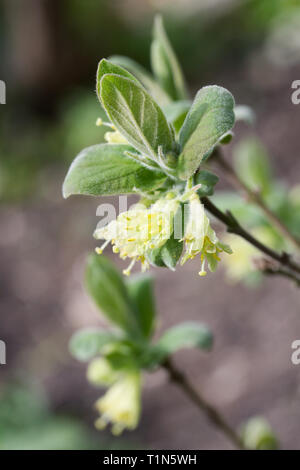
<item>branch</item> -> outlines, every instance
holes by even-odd
[[[264,258],[259,258],[253,260],[255,266],[257,270],[261,271],[262,273],[266,275],[275,276],[277,275],[285,277],[295,282],[298,287],[300,287],[300,276],[293,272],[285,268],[281,268],[278,264],[271,260]]]
[[[236,189],[243,192],[247,195],[248,200],[254,203],[262,210],[269,221],[275,226],[282,236],[286,238],[300,251],[300,240],[295,237],[289,230],[285,225],[266,205],[261,196],[259,192],[254,191],[249,188],[239,177],[232,166],[225,160],[220,150],[221,149],[216,148],[214,152],[213,156],[215,160],[224,171],[227,178]]]
[[[168,373],[171,380],[179,386],[182,390],[198,408],[202,410],[207,417],[238,449],[246,449],[241,439],[234,429],[229,425],[225,419],[216,408],[205,400],[189,381],[182,372],[178,370],[170,360],[168,360],[162,365]]]
[[[289,254],[285,252],[279,253],[265,245],[244,229],[239,223],[229,210],[225,213],[219,209],[206,197],[202,197],[201,200],[207,210],[225,225],[227,226],[227,231],[235,234],[240,236],[254,246],[263,253],[269,257],[273,259],[282,265],[296,272],[296,273],[300,273],[300,264],[293,260]]]

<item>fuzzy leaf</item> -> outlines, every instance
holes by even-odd
[[[106,74],[101,81],[101,101],[108,115],[115,126],[128,141],[132,145],[141,152],[147,155],[154,160],[157,160],[158,147],[161,146],[164,153],[171,152],[173,147],[173,140],[172,133],[165,117],[161,109],[147,92],[140,86],[127,78],[112,74]]]
[[[126,286],[122,277],[111,261],[102,255],[92,254],[88,256],[85,278],[85,282],[87,290],[103,314],[113,323],[132,336],[140,336],[140,330],[137,323],[133,305],[129,297]]]
[[[183,100],[187,98],[187,93],[184,79],[182,71],[172,47],[166,34],[163,23],[162,17],[159,15],[155,17],[153,33],[153,41],[151,47],[151,63],[154,74],[163,88],[173,100]]]
[[[196,174],[194,178],[194,184],[196,185],[201,184],[201,187],[197,190],[197,194],[201,197],[205,196],[209,196],[213,195],[214,191],[214,187],[217,183],[219,179],[217,175],[206,170],[202,170]]]
[[[219,141],[234,125],[234,99],[230,92],[224,88],[217,86],[208,86],[199,90],[181,129],[179,136],[179,140],[181,148],[181,154],[179,157],[179,176],[183,179],[188,179],[197,169],[201,163],[213,149]]]
[[[153,331],[156,311],[155,306],[155,301],[153,291],[153,278],[148,275],[139,275],[137,276],[131,276],[126,282],[129,295],[135,305],[136,305],[138,322],[143,333],[147,338],[151,336]]]
[[[169,122],[171,122],[175,129],[176,133],[179,133],[188,112],[191,106],[191,102],[188,100],[181,100],[183,101],[178,101],[172,102],[163,107],[163,110]]]
[[[213,339],[211,331],[203,324],[194,322],[186,322],[172,327],[162,335],[154,347],[153,351],[152,366],[154,361],[158,364],[158,363],[162,362],[169,356],[181,349],[190,348],[197,348],[205,350],[209,350],[212,346]]]
[[[154,99],[160,106],[164,106],[170,103],[170,98],[160,85],[158,84],[147,70],[139,64],[133,60],[125,56],[111,56],[108,60],[112,63],[120,66],[126,69],[138,79]]]
[[[105,59],[102,59],[99,63],[98,65],[96,82],[97,84],[96,89],[99,100],[101,101],[100,96],[100,82],[102,78],[105,74],[111,73],[126,77],[127,78],[137,83],[139,83],[139,81],[129,72],[125,69],[116,64],[112,63],[112,62]]]
[[[162,267],[166,267],[171,270],[175,270],[176,265],[179,260],[182,253],[183,247],[183,242],[182,240],[184,232],[184,225],[186,221],[184,219],[184,205],[182,204],[176,213],[174,218],[173,225],[173,231],[171,236],[163,246],[157,249],[152,250],[148,253],[147,257],[149,261],[153,266]]]
[[[103,330],[92,328],[86,328],[75,333],[72,337],[69,346],[71,354],[77,359],[81,361],[87,361],[102,353],[103,347],[110,343],[115,342],[117,338],[117,336],[110,332]]]
[[[134,192],[134,187],[143,191],[151,190],[163,183],[166,177],[163,173],[149,170],[137,162],[126,156],[124,152],[133,150],[131,146],[119,144],[100,144],[83,149],[72,163],[65,179],[63,186],[63,196],[66,198],[74,194],[80,194],[97,196],[101,195],[124,194]]]
[[[166,267],[172,270],[174,270],[179,259],[182,253],[183,247],[183,242],[174,238],[172,234],[170,239],[160,248],[150,251],[147,257],[149,261],[153,266],[162,267]]]

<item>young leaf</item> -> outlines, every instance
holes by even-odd
[[[170,103],[170,98],[160,85],[158,84],[147,70],[139,64],[133,60],[127,57],[123,56],[109,56],[109,61],[114,64],[118,65],[126,69],[138,79],[154,99],[160,106],[164,106]]]
[[[134,310],[134,306],[130,300],[127,289],[122,277],[111,261],[102,255],[92,254],[88,256],[85,278],[85,282],[87,290],[97,305],[108,319],[130,335],[135,336],[140,336],[140,330],[138,326]]]
[[[138,315],[138,320],[141,329],[143,333],[147,338],[151,337],[153,331],[155,318],[155,301],[153,291],[153,278],[148,275],[140,275],[136,276],[133,276],[126,281],[128,291],[131,299],[135,303]]]
[[[146,168],[139,163],[126,156],[123,152],[135,150],[130,146],[119,144],[99,144],[87,148],[81,151],[79,155],[74,160],[66,176],[63,186],[63,196],[66,198],[74,194],[80,194],[97,196],[102,195],[122,194],[134,192],[134,187],[144,191],[151,190],[163,183],[166,177],[164,174],[158,171],[152,171]]]
[[[105,74],[111,73],[126,77],[127,78],[137,83],[141,83],[132,74],[125,69],[105,59],[102,59],[99,63],[98,65],[96,83],[96,89],[99,100],[101,101],[100,96],[100,82],[102,78]]]
[[[162,17],[158,15],[155,19],[153,33],[153,41],[151,47],[151,63],[154,74],[163,88],[173,100],[183,100],[187,98],[187,93],[184,78],[180,66],[164,29]]]
[[[174,218],[173,225],[173,231],[171,236],[163,246],[157,249],[154,249],[149,252],[147,256],[148,260],[153,266],[162,267],[166,267],[171,270],[175,270],[176,265],[182,253],[183,247],[183,242],[182,240],[184,232],[184,225],[186,221],[184,219],[184,205],[181,205],[177,211]]]
[[[161,361],[178,350],[185,348],[197,348],[207,350],[211,348],[213,339],[211,331],[203,324],[191,322],[187,322],[175,326],[166,331],[159,339],[156,345],[160,352]]]
[[[147,257],[149,261],[153,266],[162,267],[166,267],[172,270],[174,270],[179,259],[182,253],[183,247],[183,242],[177,239],[175,239],[173,233],[171,237],[161,248],[155,249],[150,251]]]
[[[179,176],[183,179],[188,179],[197,169],[201,163],[219,141],[234,125],[234,99],[230,92],[224,88],[217,86],[208,86],[199,90],[181,129],[179,136],[179,140],[181,148],[181,154],[179,157]]]
[[[92,328],[86,328],[75,333],[72,337],[69,346],[70,351],[73,356],[77,359],[81,361],[87,361],[102,353],[103,347],[110,343],[115,342],[118,338],[116,335],[108,331]]]
[[[180,101],[172,102],[163,107],[163,111],[166,116],[168,121],[172,123],[177,134],[178,133],[179,133],[188,112],[191,106],[191,102],[188,100],[184,100]]]
[[[142,153],[148,155],[151,159],[156,160],[159,146],[161,146],[164,153],[171,152],[173,147],[173,140],[172,133],[165,117],[161,109],[147,92],[140,86],[127,78],[112,74],[106,74],[101,81],[100,88],[101,101],[108,115],[115,126],[128,141],[132,145]]]
[[[201,187],[197,190],[197,194],[201,197],[205,196],[209,196],[213,195],[214,191],[214,187],[217,183],[219,179],[217,175],[206,170],[200,170],[194,177],[194,184],[196,185],[201,184]]]

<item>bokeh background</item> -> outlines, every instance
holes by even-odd
[[[292,81],[300,78],[300,6],[297,0],[21,0],[2,0],[0,4],[0,77],[7,85],[7,104],[0,106],[0,338],[7,343],[7,365],[0,365],[0,449],[140,448],[195,449],[231,448],[229,444],[159,371],[145,378],[142,420],[138,430],[115,439],[107,432],[94,432],[93,422],[96,416],[92,406],[99,393],[86,383],[84,366],[72,359],[68,350],[68,341],[73,331],[86,325],[101,325],[102,321],[83,288],[82,279],[86,254],[96,246],[91,235],[97,222],[96,207],[105,200],[80,197],[63,200],[61,193],[63,178],[71,161],[82,148],[101,141],[103,131],[94,125],[100,111],[95,91],[95,74],[98,60],[113,54],[129,55],[149,69],[149,49],[154,12],[163,12],[167,30],[185,72],[192,93],[204,85],[214,83],[227,87],[234,95],[238,103],[251,104],[257,115],[255,130],[270,153],[274,173],[290,187],[299,181],[299,130],[300,106],[293,105],[290,98]],[[173,273],[154,268],[160,330],[184,320],[202,320],[210,326],[215,336],[215,347],[212,353],[183,351],[174,358],[207,397],[216,404],[236,427],[252,415],[262,415],[268,419],[280,439],[282,448],[300,448],[300,368],[291,364],[291,342],[300,337],[299,295],[293,284],[273,277],[252,288],[241,283],[231,286],[221,268],[215,275],[200,279],[197,275],[198,268],[196,260]],[[235,141],[255,131],[240,123],[235,130]],[[227,188],[222,180],[219,188]],[[235,144],[228,146],[228,155]]]

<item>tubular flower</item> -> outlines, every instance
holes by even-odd
[[[124,136],[118,131],[109,131],[105,133],[104,137],[108,144],[128,144],[128,142]]]
[[[201,260],[201,269],[199,273],[200,276],[206,276],[205,266],[206,260],[212,273],[216,269],[218,261],[220,261],[219,254],[224,251],[229,254],[232,253],[231,248],[227,245],[220,242],[217,237],[215,231],[211,228],[209,220],[205,212],[204,207],[201,203],[197,194],[193,193],[189,199],[189,217],[184,237],[185,245],[185,253],[180,263],[183,264],[189,259],[193,259],[198,254],[200,254]]]
[[[108,423],[112,423],[112,430],[113,434],[118,435],[126,428],[132,430],[136,428],[139,420],[141,409],[141,375],[139,371],[130,371],[111,386],[104,396],[96,402],[96,407],[100,415],[95,424],[98,429],[104,429]]]
[[[104,137],[108,144],[128,144],[128,142],[126,138],[118,131],[112,123],[103,121],[101,117],[96,120],[96,125],[97,127],[106,126],[112,129],[112,130],[105,133]]]
[[[108,360],[104,357],[93,359],[90,363],[87,370],[87,377],[88,381],[94,385],[99,386],[109,386],[116,382],[120,375],[119,371],[113,368]]]
[[[149,251],[156,248],[160,248],[170,237],[173,231],[173,222],[174,216],[179,206],[179,201],[172,196],[168,196],[159,200],[148,209],[141,205],[137,205],[132,209],[122,213],[113,221],[103,228],[96,230],[94,234],[95,238],[106,240],[102,247],[96,249],[97,254],[101,254],[106,245],[111,242],[114,252],[120,254],[121,259],[131,258],[131,262],[128,268],[122,272],[128,276],[137,259],[142,263],[142,271],[145,271],[149,266],[146,256]]]

